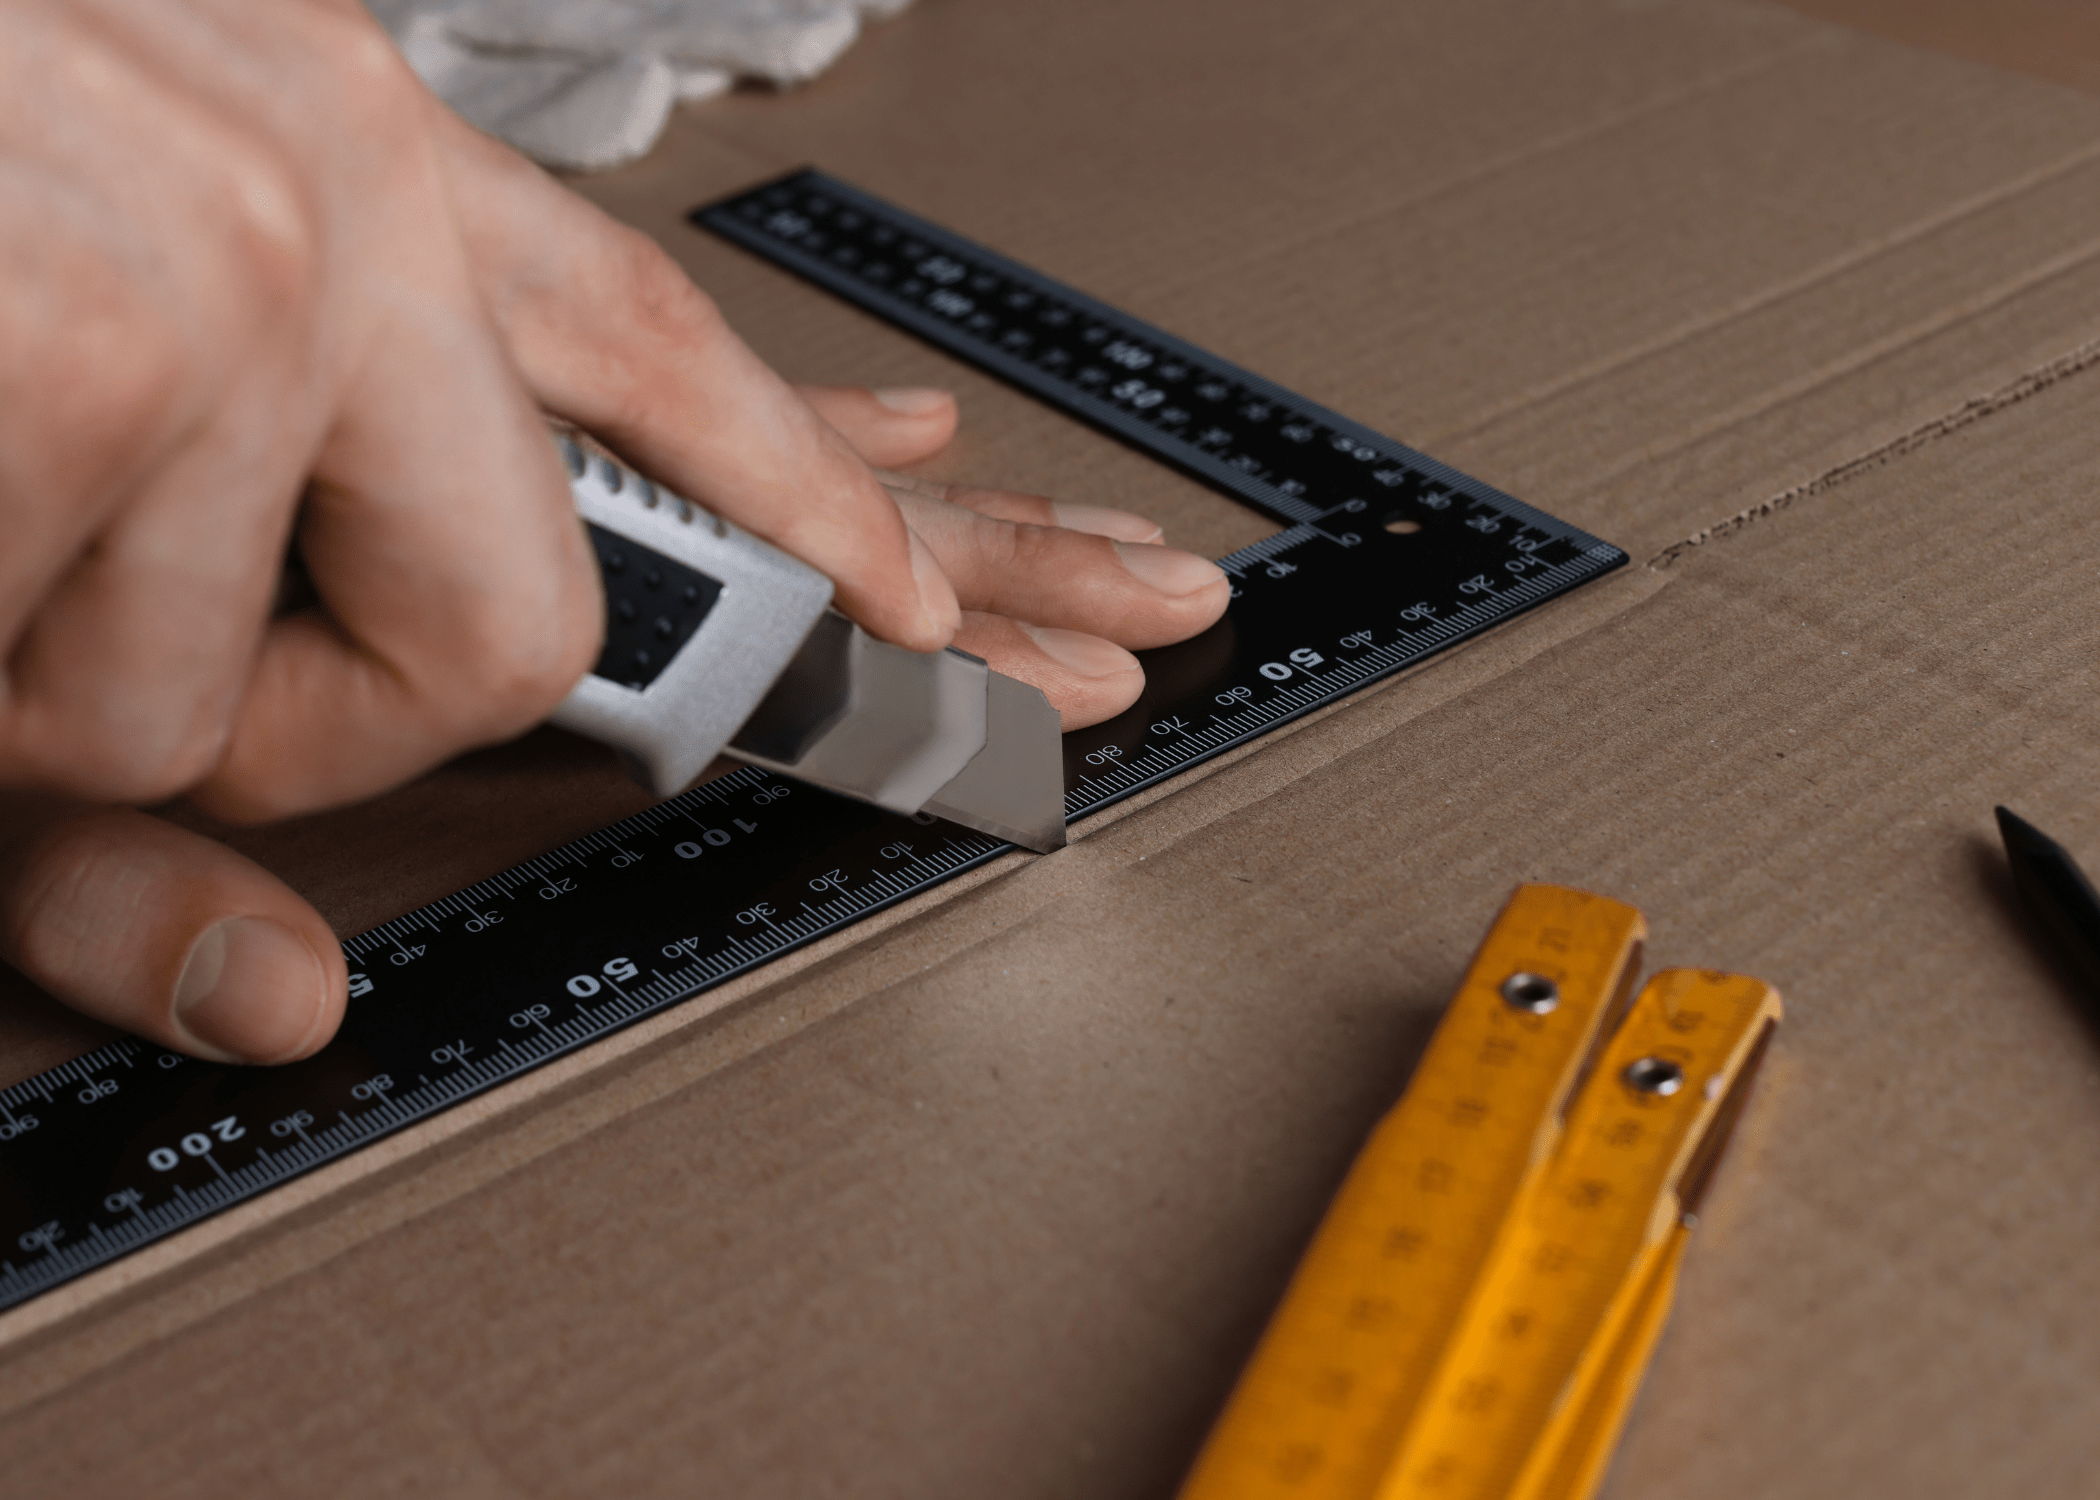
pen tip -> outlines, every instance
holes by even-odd
[[[2039,830],[2003,805],[1997,805],[1994,810],[1997,823],[2002,836],[2009,844],[2015,840],[2030,843],[2041,836]]]

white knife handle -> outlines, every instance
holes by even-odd
[[[681,792],[722,753],[897,811],[913,814],[960,773],[986,744],[989,673],[983,661],[956,650],[920,654],[874,639],[828,607],[833,587],[818,571],[563,435],[559,443],[578,510],[589,527],[608,602],[606,642],[598,663],[554,713],[552,721],[617,747],[637,780],[661,797]]]

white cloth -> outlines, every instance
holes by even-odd
[[[857,38],[863,14],[885,17],[901,10],[910,0],[367,0],[421,77],[469,122],[505,139],[548,166],[597,171],[644,155],[661,133],[674,103],[717,95],[744,77],[786,86],[810,79],[833,63]]]

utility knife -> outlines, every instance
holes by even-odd
[[[921,654],[875,639],[831,607],[832,583],[823,574],[565,433],[556,437],[601,573],[608,612],[600,659],[551,717],[553,722],[615,747],[634,780],[661,797],[681,793],[721,754],[896,812],[940,817],[1045,853],[1066,843],[1060,719],[1041,692],[954,648]]]

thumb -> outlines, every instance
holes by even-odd
[[[348,977],[340,947],[320,915],[273,875],[221,845],[138,811],[0,794],[0,956],[63,1003],[81,1012],[193,1056],[221,1062],[278,1063],[310,1055],[330,1038],[341,1023]]]

